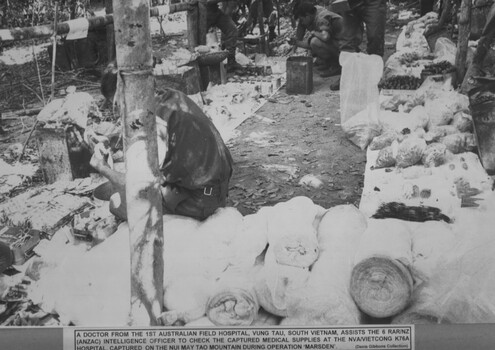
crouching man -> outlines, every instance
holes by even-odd
[[[167,90],[156,93],[154,110],[156,115],[158,151],[160,169],[163,176],[161,190],[163,202],[163,213],[181,215],[203,220],[210,216],[217,208],[225,206],[228,193],[229,181],[231,177],[233,160],[217,129],[211,121],[195,103],[183,93],[172,89]],[[95,151],[90,161],[90,165],[110,181],[98,192],[103,193],[100,198],[110,200],[110,211],[115,215],[123,220],[127,219],[125,191],[125,174],[113,170],[107,162],[108,152],[101,143],[95,146]],[[117,70],[114,68],[105,70],[102,80],[102,92],[108,101],[112,101],[116,92]],[[132,159],[126,161],[132,166]]]
[[[341,40],[343,39],[345,27],[343,17],[320,6],[314,5],[308,1],[304,1],[294,8],[294,17],[298,19],[295,37],[291,39],[291,43],[295,46],[310,50],[314,57],[316,56],[315,66],[321,71],[320,76],[324,77],[328,77],[340,74],[341,70],[339,60]],[[306,32],[310,33],[307,41],[303,40]]]

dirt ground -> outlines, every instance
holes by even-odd
[[[256,211],[259,207],[285,201],[295,196],[306,196],[325,208],[344,203],[359,204],[366,158],[364,153],[345,138],[340,126],[339,101],[339,94],[330,90],[329,85],[332,78],[322,79],[315,73],[313,94],[288,96],[293,100],[288,104],[268,102],[261,108],[255,116],[248,119],[237,129],[241,134],[229,145],[235,162],[233,179],[231,183],[229,204],[237,207],[241,213],[248,214]],[[298,184],[304,175],[313,175],[322,182],[320,186]],[[284,87],[281,92],[286,92]]]
[[[313,92],[308,95],[285,95],[285,86],[279,90],[278,95],[284,98],[265,103],[256,113],[237,128],[238,134],[229,144],[235,163],[228,204],[237,208],[244,215],[255,212],[262,206],[273,205],[299,195],[309,197],[316,203],[326,208],[345,203],[359,204],[364,179],[365,153],[345,138],[340,126],[339,93],[329,90],[330,83],[337,77],[321,78],[315,70],[313,77]],[[22,65],[0,67],[2,88],[13,89],[19,93],[13,95],[4,90],[3,95],[10,97],[3,100],[1,108],[5,111],[40,105],[39,96],[34,93],[37,82],[34,61]],[[0,155],[10,163],[16,158],[8,157],[14,144],[17,150],[25,142],[34,122],[35,116],[2,119],[3,132],[0,136]],[[69,85],[77,85],[79,91],[88,91],[100,99],[97,74],[93,71],[78,71],[74,72],[57,72],[56,98],[60,90]],[[154,49],[165,53],[173,47],[179,47],[185,44],[185,36],[174,35],[154,39]],[[395,40],[402,25],[394,21],[388,21],[385,58],[395,51]],[[49,84],[50,79],[48,58],[45,51],[40,57],[43,84]],[[31,140],[26,150],[24,161],[36,162],[36,144]],[[307,174],[322,182],[317,186],[312,184],[300,184],[300,180]],[[398,8],[389,15],[397,15]],[[33,181],[41,183],[41,177]]]
[[[270,205],[285,201],[295,196],[308,196],[315,203],[327,208],[341,204],[352,204],[359,206],[364,178],[364,171],[366,160],[366,153],[345,137],[340,124],[340,96],[338,91],[331,91],[329,87],[338,77],[322,78],[315,69],[313,75],[313,92],[308,95],[284,95],[292,102],[286,103],[268,102],[253,116],[238,127],[239,136],[229,144],[235,162],[234,173],[230,188],[229,205],[234,206],[244,215],[256,212],[261,206]],[[401,27],[395,23],[389,25],[387,30],[385,59],[395,51],[395,42]],[[300,180],[307,175],[312,175],[321,181],[321,185],[299,184]],[[285,94],[286,90],[284,86],[279,93]]]

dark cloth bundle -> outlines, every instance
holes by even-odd
[[[448,223],[453,222],[450,218],[442,213],[440,209],[429,206],[408,206],[402,203],[396,202],[383,203],[372,217],[376,219],[394,218],[408,221],[423,222],[432,220],[439,221],[444,221]]]

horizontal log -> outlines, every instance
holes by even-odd
[[[5,120],[18,119],[19,117],[28,116],[33,116],[38,114],[42,109],[42,107],[38,107],[34,108],[26,109],[15,111],[0,112],[0,120]]]
[[[16,41],[32,39],[47,38],[53,35],[53,24],[30,27],[6,29],[0,29],[0,42]],[[167,5],[157,6],[150,9],[150,14],[152,17],[156,17],[172,13],[187,11],[198,5],[198,0],[193,0],[188,2],[173,4],[169,6]],[[88,18],[88,30],[91,30],[105,26],[113,23],[113,17],[111,13],[104,16],[92,17]],[[70,29],[70,26],[80,19],[58,23],[56,31],[57,35],[63,35],[69,33]],[[218,3],[224,0],[207,0],[206,3],[210,4]]]
[[[47,38],[53,35],[53,25],[39,25],[41,26],[7,29],[0,30],[0,41],[15,41],[39,38]],[[101,16],[88,18],[88,30],[90,30],[104,26],[108,24],[113,23],[113,19],[112,15]],[[70,21],[62,22],[57,25],[57,34],[61,35],[69,33],[71,24],[75,23],[75,19]]]

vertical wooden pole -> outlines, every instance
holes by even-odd
[[[460,10],[458,26],[458,42],[457,47],[455,64],[457,71],[457,81],[462,83],[466,70],[466,63],[468,47],[468,43],[470,34],[470,30],[471,10],[472,4],[471,0],[462,0]]]
[[[258,13],[257,15],[261,39],[261,46],[263,51],[267,56],[269,55],[268,44],[268,43],[265,37],[265,30],[263,20],[263,13],[264,15],[262,0],[258,0],[258,7],[257,5]]]
[[[188,46],[191,51],[198,45],[199,41],[199,33],[198,29],[199,23],[199,14],[198,5],[194,4],[196,5],[192,5],[192,9],[187,11],[187,27],[188,35],[187,33],[188,41]]]
[[[206,37],[208,28],[207,27],[207,13],[206,0],[199,0],[198,3],[198,14],[199,18],[198,22],[198,41],[199,45],[206,45]]]
[[[123,120],[125,139],[126,173],[126,202],[131,248],[131,324],[141,324],[158,325],[163,303],[163,237],[162,208],[158,162],[156,121],[154,113],[154,79],[152,73],[152,58],[149,5],[148,0],[114,0],[113,5],[117,64],[119,68],[118,98]],[[142,316],[143,305],[150,320],[136,319]]]
[[[56,61],[57,45],[57,41],[56,37],[57,37],[58,15],[58,2],[54,2],[54,22],[53,33],[52,42],[53,46],[52,51],[52,62],[51,83],[51,91],[50,100],[54,100],[55,90],[55,75]]]
[[[106,25],[106,32],[107,54],[107,61],[110,62],[115,59],[116,51],[115,44],[114,23],[111,23]],[[112,0],[105,0],[105,10],[106,14],[112,14],[113,12],[113,5]]]

